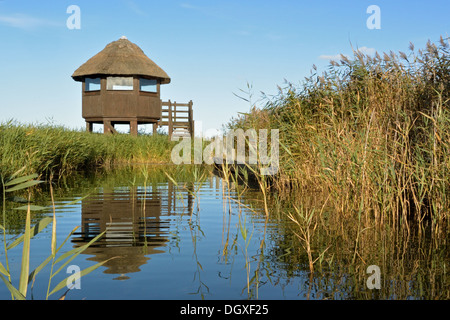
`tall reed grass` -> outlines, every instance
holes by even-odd
[[[170,154],[173,144],[165,135],[146,136],[146,135],[135,137],[126,134],[108,135],[91,133],[68,129],[60,126],[48,125],[26,125],[10,121],[0,124],[0,175],[6,177],[25,166],[26,170],[25,174],[38,173],[44,175],[54,174],[60,176],[76,171],[83,171],[103,167],[110,167],[116,164],[128,164],[140,162],[153,163],[168,163],[170,159]]]
[[[38,206],[30,204],[31,193],[30,189],[35,186],[44,182],[36,179],[39,175],[35,174],[24,176],[19,176],[20,173],[24,171],[25,167],[7,178],[1,177],[2,193],[1,199],[2,207],[2,222],[0,225],[3,237],[3,249],[0,255],[4,256],[5,266],[0,261],[0,278],[4,283],[10,292],[12,300],[25,300],[29,295],[29,290],[33,289],[36,276],[50,263],[50,272],[46,296],[46,300],[53,294],[63,289],[69,285],[70,276],[61,281],[50,291],[52,283],[52,279],[69,263],[103,235],[103,232],[83,246],[63,253],[58,256],[64,244],[75,231],[79,227],[75,227],[59,247],[57,245],[55,204],[53,198],[53,190],[50,182],[50,190],[52,202],[52,207],[46,207]],[[8,242],[6,237],[8,230],[7,219],[6,194],[15,192],[27,189],[28,195],[28,205],[15,208],[17,210],[26,210],[25,227],[24,233],[13,241]],[[52,222],[50,255],[37,267],[30,272],[31,260],[31,241],[33,237],[44,230]],[[22,253],[18,287],[12,281],[12,271],[7,253],[20,244],[22,245]],[[33,226],[31,226],[31,211],[47,211],[53,208],[53,217],[45,217],[41,219]],[[91,272],[108,261],[103,261],[81,271],[77,276],[79,278]],[[69,289],[59,298],[63,301]],[[57,265],[60,267],[55,271]]]
[[[314,65],[310,76],[298,87],[289,83],[274,97],[263,96],[261,108],[253,105],[249,113],[233,118],[227,125],[228,129],[266,128],[280,130],[280,169],[274,185],[280,191],[294,188],[306,193],[319,192],[325,197],[329,196],[335,210],[342,215],[359,215],[361,220],[370,219],[381,225],[388,222],[394,225],[400,221],[408,227],[412,219],[416,221],[432,220],[435,228],[448,223],[450,208],[449,202],[450,144],[450,114],[449,110],[450,88],[450,46],[448,40],[441,38],[436,45],[429,41],[423,50],[416,50],[411,43],[408,54],[402,52],[367,55],[355,50],[353,59],[341,55],[341,61],[332,61],[327,71],[320,75]]]

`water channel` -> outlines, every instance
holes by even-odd
[[[287,199],[272,195],[269,204],[270,216],[266,218],[262,196],[257,190],[243,189],[229,183],[209,170],[178,172],[162,167],[129,169],[59,182],[54,188],[56,206],[79,201],[56,210],[58,245],[64,244],[60,254],[87,243],[102,231],[104,236],[69,263],[52,279],[51,288],[70,275],[69,265],[82,270],[102,261],[107,261],[104,265],[79,279],[78,287],[66,292],[66,300],[118,299],[278,299],[449,299],[447,239],[436,243],[424,236],[419,239],[413,234],[399,236],[389,232],[368,231],[355,251],[354,234],[333,221],[332,215],[323,214],[324,227],[311,228],[311,244],[315,271],[311,270],[306,247],[300,238],[300,230],[288,217],[289,204],[302,201],[294,196]],[[51,225],[31,240],[31,271],[47,258],[50,252]],[[49,271],[48,267],[39,273],[31,288],[30,299],[46,299]],[[21,259],[21,245],[8,252],[9,265],[13,275],[12,282],[18,284]],[[375,264],[381,271],[380,288],[369,287],[367,268]],[[8,242],[13,240],[23,229],[21,218],[9,220]],[[48,205],[51,200],[47,189],[34,193],[34,202]],[[11,295],[4,284],[0,283],[0,299],[10,299]],[[46,215],[52,216],[52,211],[33,215],[34,220]],[[66,290],[62,290],[49,298],[58,299]],[[77,231],[63,244],[67,236],[77,225]],[[0,258],[4,264],[3,250]]]

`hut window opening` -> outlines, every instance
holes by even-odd
[[[86,78],[85,81],[85,91],[97,91],[101,90],[101,82],[100,78]]]
[[[140,78],[140,91],[147,92],[157,93],[157,80],[153,79],[148,79]]]
[[[107,77],[107,90],[133,90],[133,78],[131,77]]]

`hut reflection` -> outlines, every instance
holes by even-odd
[[[174,188],[171,181],[166,184],[155,184],[146,187],[136,186],[102,188],[97,193],[82,201],[81,231],[72,240],[76,246],[81,246],[87,243],[99,234],[105,231],[105,235],[82,253],[93,256],[87,260],[99,262],[115,257],[103,265],[107,268],[104,273],[121,275],[115,279],[127,279],[126,274],[140,271],[140,267],[148,262],[150,255],[165,252],[167,244],[170,239],[169,231],[171,216],[192,213],[194,201],[192,195],[186,190]]]

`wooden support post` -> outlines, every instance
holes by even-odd
[[[86,121],[86,131],[88,132],[92,132],[93,130],[93,123],[91,122]]]
[[[156,135],[157,134],[158,122],[154,122],[152,125],[153,133],[153,135]]]
[[[173,132],[172,112],[172,105],[170,99],[168,102],[168,131],[169,139],[171,140]]]
[[[111,134],[116,132],[113,126],[109,120],[105,120],[103,121],[104,127],[104,134]]]
[[[137,136],[138,134],[138,124],[137,120],[131,120],[130,123],[130,134],[134,136]]]
[[[176,123],[177,121],[177,106],[176,101],[174,101],[173,108],[173,115],[172,119],[173,123]]]
[[[191,137],[192,139],[194,136],[194,128],[193,111],[193,103],[191,99],[189,102],[189,109],[188,118],[190,128],[189,129]]]

